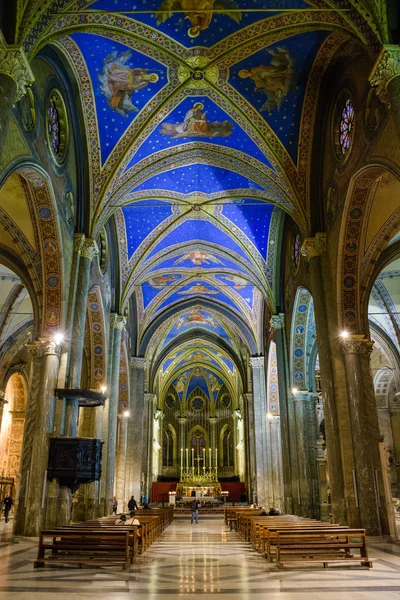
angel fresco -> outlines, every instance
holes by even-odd
[[[174,260],[174,265],[179,264],[189,259],[193,264],[198,265],[215,263],[218,264],[225,264],[220,259],[209,253],[198,250],[194,250],[183,256],[175,261]]]
[[[243,79],[248,78],[252,79],[255,84],[254,91],[266,94],[267,99],[260,109],[260,111],[272,111],[275,107],[279,110],[288,92],[294,90],[295,80],[294,61],[286,47],[278,47],[268,51],[272,58],[269,66],[259,66],[248,69],[243,69],[238,72],[238,76]]]
[[[180,329],[183,325],[194,324],[199,324],[208,325],[216,329],[218,326],[217,322],[214,320],[212,316],[204,316],[201,312],[194,308],[189,314],[184,316],[180,317],[176,324],[176,329]]]
[[[232,134],[233,123],[227,120],[210,122],[207,121],[206,112],[202,112],[205,106],[200,102],[196,102],[190,110],[186,114],[183,122],[177,124],[167,123],[162,123],[160,133],[175,139],[181,138],[194,137],[211,138],[219,136],[226,137]]]
[[[158,8],[157,21],[157,25],[163,23],[173,16],[173,11],[183,11],[185,19],[190,20],[190,27],[188,30],[189,37],[194,38],[200,35],[201,32],[208,28],[212,20],[215,11],[232,19],[239,24],[243,14],[239,11],[235,11],[237,4],[234,0],[164,0]]]
[[[105,57],[102,70],[98,77],[101,85],[100,88],[102,93],[106,98],[110,108],[114,110],[123,117],[128,117],[128,114],[139,110],[132,102],[133,93],[137,92],[152,83],[156,83],[159,78],[158,74],[145,68],[131,68],[127,63],[133,54],[128,50],[121,53],[114,51],[109,54]]]

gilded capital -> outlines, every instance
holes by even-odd
[[[0,390],[0,406],[5,403],[7,403],[7,401],[5,399],[5,392],[2,390]]]
[[[318,233],[312,238],[306,238],[303,242],[300,250],[301,254],[309,260],[320,255],[325,251],[326,247],[326,233]]]
[[[74,235],[74,252],[80,254],[82,250],[85,239],[85,234],[82,233],[78,233]]]
[[[379,55],[371,73],[369,79],[371,86],[375,88],[376,93],[382,102],[388,103],[387,87],[391,80],[400,75],[400,46],[388,45],[383,47]]]
[[[34,77],[27,58],[21,46],[19,45],[9,45],[7,44],[1,31],[0,32],[0,73],[9,76],[15,81],[17,88],[15,97],[15,101],[19,101],[25,94],[28,86],[34,82]]]
[[[81,256],[85,258],[88,258],[91,262],[93,258],[99,254],[99,252],[97,244],[95,240],[91,238],[86,238],[83,242],[81,250]]]
[[[347,338],[341,339],[340,342],[341,348],[344,355],[351,354],[368,355],[372,352],[373,344],[375,343],[366,338],[362,335],[352,335]]]
[[[29,353],[32,358],[40,358],[45,355],[60,355],[62,345],[51,339],[44,338],[40,338],[30,343],[26,344],[26,349],[27,347]]]
[[[140,368],[144,369],[146,366],[146,359],[143,357],[130,357],[130,364],[131,366],[136,368]]]
[[[270,325],[271,329],[278,330],[283,328],[284,322],[284,316],[283,314],[280,314],[276,315],[272,315],[270,321]]]
[[[122,330],[123,328],[126,324],[126,317],[119,315],[115,313],[112,313],[110,317],[110,324],[113,329]]]
[[[264,368],[265,364],[265,360],[264,356],[260,356],[258,357],[250,357],[249,362],[250,366],[253,368]]]

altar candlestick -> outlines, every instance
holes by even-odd
[[[211,462],[212,464],[212,451],[210,446],[209,451],[209,466],[210,470],[212,466]]]
[[[186,469],[187,469],[189,465],[188,462],[188,448],[186,448]]]
[[[194,468],[194,448],[192,448],[192,468]]]
[[[218,467],[217,450],[217,447],[215,450],[215,467]]]
[[[205,448],[203,448],[203,467],[205,467]]]
[[[183,467],[183,448],[181,448],[181,470]]]

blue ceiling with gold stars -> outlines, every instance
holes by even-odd
[[[114,216],[121,250],[122,311],[133,301],[137,323],[136,352],[149,344],[154,356],[175,344],[189,331],[204,332],[238,357],[244,344],[252,352],[263,353],[263,320],[266,306],[271,313],[278,300],[273,289],[280,258],[279,242],[284,213],[289,213],[304,232],[307,228],[306,208],[309,189],[307,166],[311,151],[309,131],[313,124],[316,96],[325,58],[342,41],[347,22],[337,11],[311,11],[324,5],[323,1],[287,0],[77,0],[69,5],[70,13],[58,20],[58,47],[68,54],[80,77],[93,176],[93,236]],[[231,372],[232,356],[217,357],[208,347],[204,361]],[[183,368],[176,359],[168,358],[162,368]],[[185,355],[183,361],[193,360]]]

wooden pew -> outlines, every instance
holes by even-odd
[[[372,562],[368,557],[366,541],[366,533],[364,529],[340,529],[334,528],[322,531],[312,530],[277,531],[276,565],[282,569],[285,564],[322,562],[325,568],[329,563],[338,562],[348,563],[355,562],[360,562],[362,566],[372,567]]]
[[[276,555],[276,550],[278,537],[278,533],[283,532],[309,531],[311,532],[328,531],[333,529],[338,530],[346,530],[350,527],[326,523],[327,524],[319,523],[308,526],[306,523],[299,523],[295,525],[288,525],[284,526],[280,525],[276,527],[269,527],[264,532],[264,538],[262,548],[262,553],[271,563]]]
[[[43,567],[46,563],[67,564],[75,564],[88,566],[110,564],[121,564],[123,569],[127,569],[131,561],[132,551],[131,533],[124,529],[115,530],[111,528],[106,530],[74,529],[61,529],[45,530],[40,533],[37,559],[34,563],[34,568]],[[51,551],[50,555],[46,555],[47,551]]]

